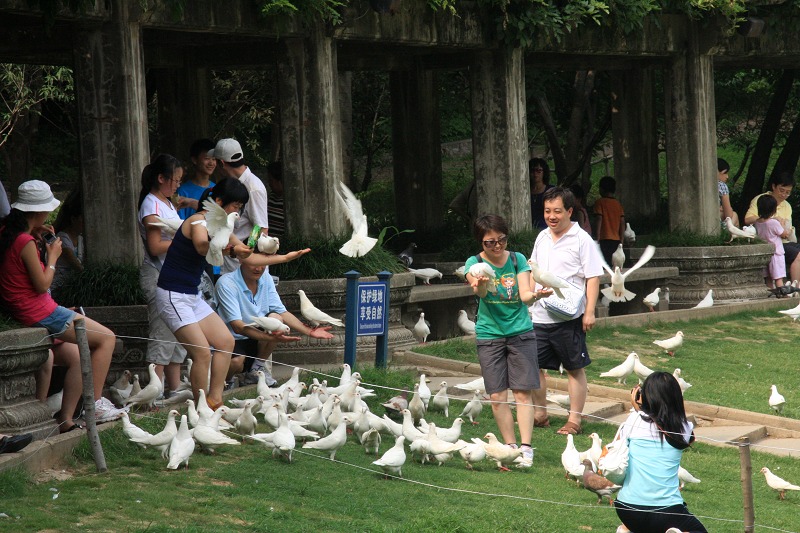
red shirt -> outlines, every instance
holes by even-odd
[[[21,233],[8,250],[0,266],[0,270],[3,274],[2,289],[0,296],[6,310],[18,321],[27,327],[44,319],[54,312],[57,306],[49,292],[40,294],[35,291],[27,270],[21,258],[22,249],[30,242],[34,241],[34,237],[28,233]],[[41,267],[44,271],[45,266],[40,260]]]

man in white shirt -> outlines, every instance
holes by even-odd
[[[557,432],[561,434],[577,434],[581,432],[581,417],[587,394],[587,381],[584,368],[591,363],[586,345],[586,332],[592,328],[595,322],[595,306],[599,291],[599,277],[603,272],[599,249],[588,233],[581,229],[578,223],[570,220],[575,204],[575,197],[569,189],[554,187],[546,191],[543,198],[544,218],[547,228],[538,234],[531,256],[543,270],[559,276],[575,286],[585,288],[585,297],[578,308],[574,319],[565,319],[548,311],[541,300],[537,300],[530,308],[536,336],[540,373],[540,388],[533,391],[535,406],[535,425],[539,427],[549,427],[546,405],[546,377],[542,369],[558,370],[562,364],[568,375],[568,389],[571,402],[568,422]],[[535,290],[543,287],[537,282]]]
[[[218,167],[224,176],[237,179],[245,185],[249,193],[249,199],[234,228],[234,234],[237,238],[246,243],[255,225],[260,226],[262,234],[268,235],[268,206],[266,186],[245,164],[243,152],[239,142],[231,138],[226,138],[218,141],[214,149],[207,151],[208,156],[215,158],[218,162]],[[239,267],[239,261],[226,256],[222,268],[222,273],[232,272]]]

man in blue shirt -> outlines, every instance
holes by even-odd
[[[281,321],[293,330],[310,337],[320,339],[330,339],[334,336],[328,332],[329,327],[312,328],[306,325],[294,315],[286,310],[277,292],[272,278],[263,265],[255,265],[245,259],[239,268],[220,277],[216,285],[218,305],[217,311],[235,338],[234,352],[241,355],[234,355],[231,360],[228,379],[237,373],[246,372],[245,385],[257,382],[256,372],[261,369],[265,372],[267,385],[271,386],[277,383],[264,368],[265,361],[279,342],[293,342],[301,340],[299,336],[290,336],[282,332],[269,333],[250,325],[255,317],[271,316]]]

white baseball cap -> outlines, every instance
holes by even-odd
[[[26,212],[51,212],[61,204],[53,195],[49,186],[46,182],[38,180],[30,180],[21,184],[18,189],[18,196],[17,201],[11,204],[11,208]]]
[[[240,143],[234,139],[230,138],[226,138],[218,141],[214,149],[208,151],[207,156],[227,162],[238,162],[244,158],[242,149]]]

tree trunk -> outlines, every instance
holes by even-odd
[[[766,172],[771,151],[795,77],[795,70],[785,70],[776,84],[771,101],[766,113],[758,139],[754,148],[752,158],[743,187],[737,211],[741,221],[753,197],[763,192]]]
[[[797,167],[800,156],[800,116],[798,116],[782,150],[775,164],[774,171],[787,171],[793,174]]]

